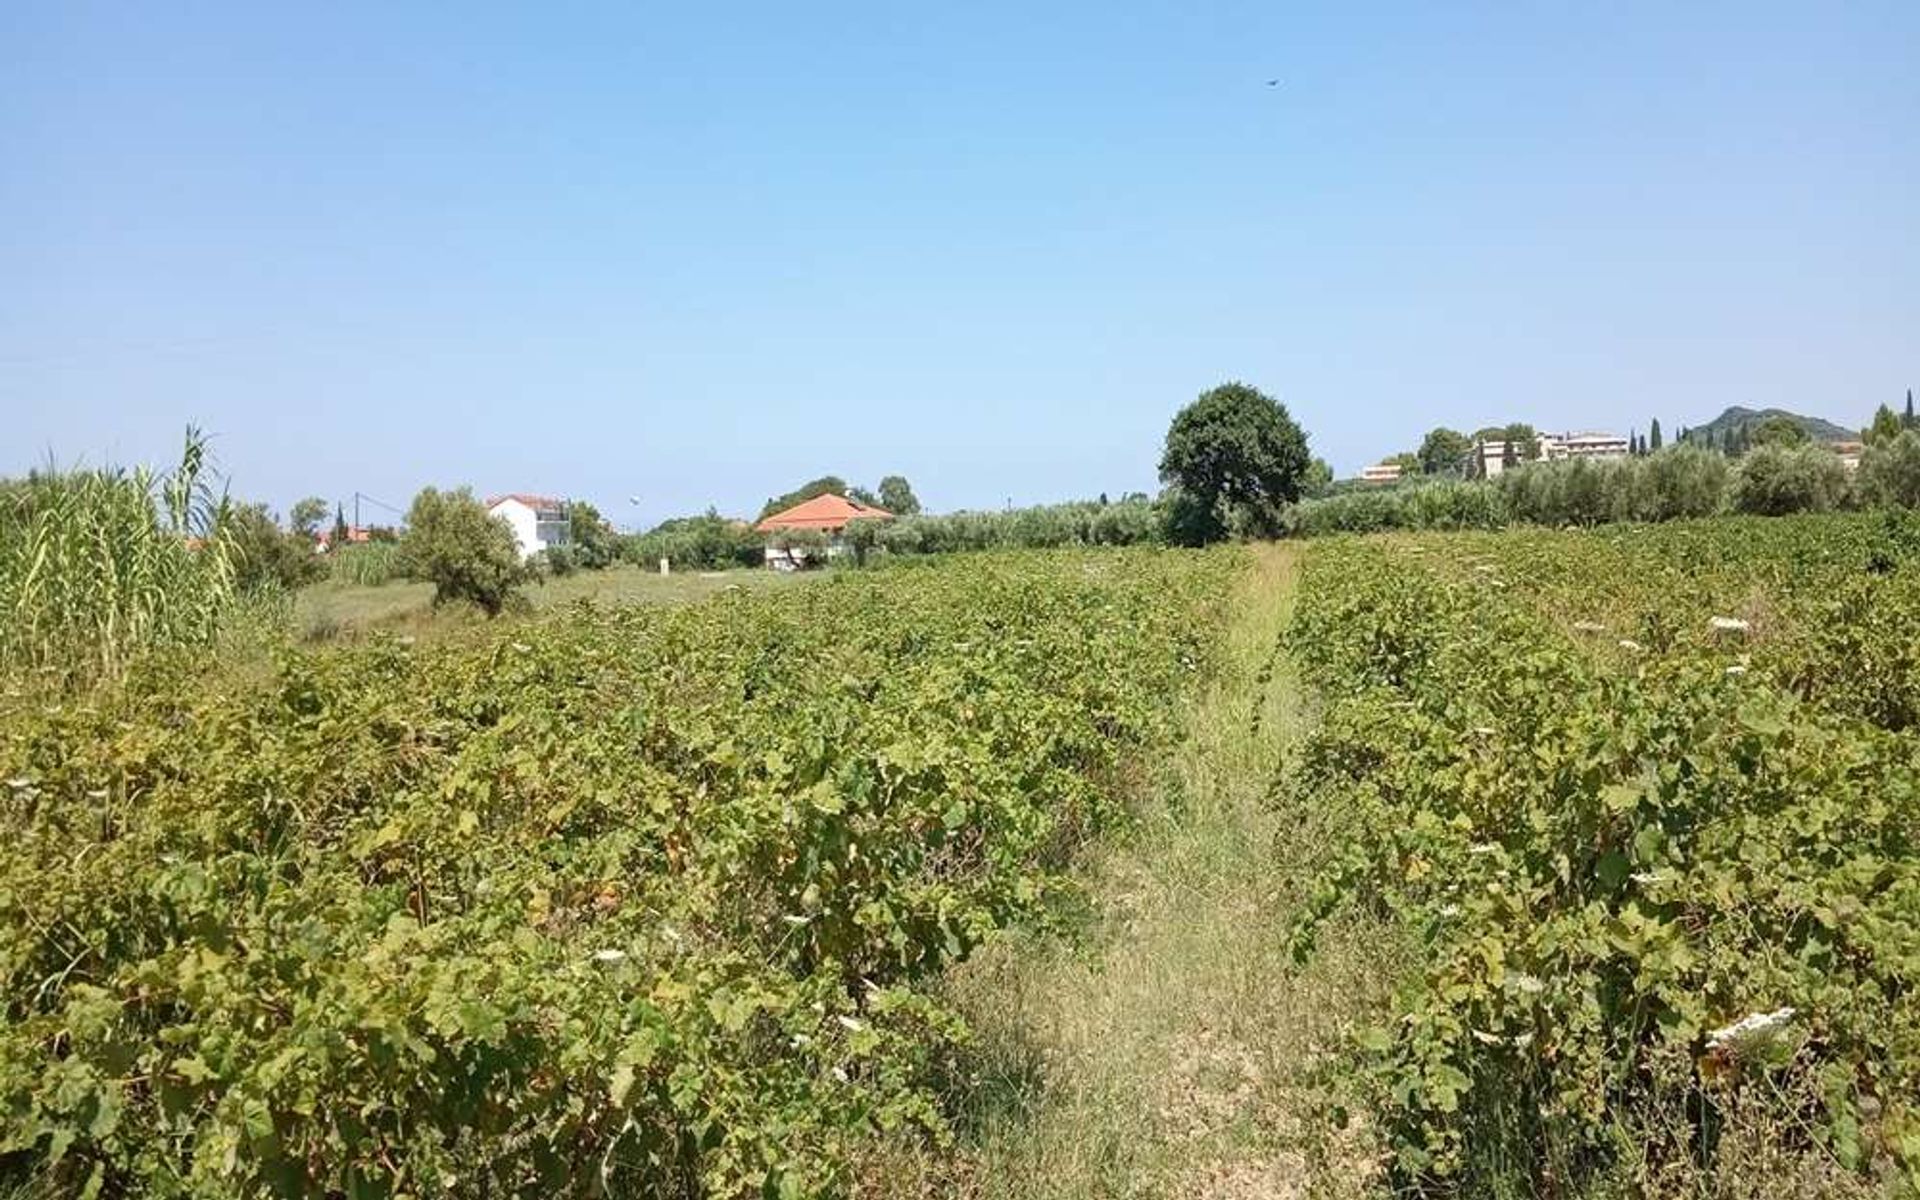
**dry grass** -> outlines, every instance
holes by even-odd
[[[952,974],[947,991],[977,1031],[969,1062],[955,1091],[961,1126],[958,1148],[947,1154],[897,1146],[867,1176],[864,1194],[1019,1198],[1194,1196],[1227,1200],[1360,1193],[1375,1177],[1363,1132],[1333,1136],[1326,1114],[1338,1098],[1318,1078],[1345,1029],[1384,994],[1383,939],[1335,939],[1308,969],[1293,965],[1284,939],[1293,821],[1270,805],[1268,788],[1303,720],[1284,660],[1268,685],[1260,678],[1292,605],[1292,550],[1262,548],[1234,609],[1228,669],[1189,715],[1188,738],[1163,771],[1161,792],[1146,803],[1136,835],[1096,857],[1089,867],[1093,914],[1078,938],[1009,933]]]

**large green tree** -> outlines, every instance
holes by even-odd
[[[1429,475],[1460,474],[1466,470],[1474,444],[1466,434],[1446,427],[1436,427],[1426,434],[1417,453],[1421,473]]]
[[[1282,506],[1297,500],[1310,463],[1306,437],[1281,404],[1251,386],[1233,381],[1207,391],[1176,415],[1168,431],[1159,470],[1161,480],[1173,490],[1168,507],[1168,536],[1180,544],[1198,545],[1221,540],[1233,533],[1266,534],[1276,530]]]
[[[435,584],[435,605],[469,600],[491,615],[497,615],[513,597],[515,588],[529,577],[511,528],[502,520],[495,519],[467,487],[445,492],[429,487],[418,493],[409,510],[407,531],[401,541],[399,550],[405,574]]]
[[[880,506],[896,516],[906,516],[918,514],[921,510],[921,505],[908,480],[902,475],[887,475],[880,480],[877,489]]]
[[[1863,431],[1863,440],[1869,445],[1877,445],[1897,437],[1902,430],[1902,424],[1900,419],[1891,408],[1883,404],[1876,411],[1871,425]]]
[[[319,497],[307,497],[295,503],[289,511],[289,523],[292,530],[310,541],[317,535],[321,523],[326,517],[324,500]]]
[[[1753,427],[1750,434],[1744,434],[1741,440],[1742,451],[1751,445],[1791,447],[1805,444],[1811,440],[1809,434],[1799,422],[1786,415],[1774,415],[1767,418]]]
[[[1651,423],[1650,430],[1647,440],[1647,447],[1648,452],[1660,450],[1663,445],[1662,432],[1660,424],[1656,417]]]
[[[578,566],[589,569],[600,569],[610,564],[616,556],[618,548],[613,527],[590,502],[580,500],[569,501],[569,539],[572,549],[572,558]]]

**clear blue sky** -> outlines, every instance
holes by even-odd
[[[827,470],[867,483],[897,470],[939,509],[1150,490],[1167,420],[1205,386],[1239,377],[1279,396],[1341,473],[1415,442],[1426,427],[1527,419],[1544,428],[1699,423],[1729,403],[1788,406],[1855,425],[1920,381],[1920,3],[1534,5],[1026,4],[93,5],[65,0],[0,5],[0,474],[41,462],[163,460],[189,421],[211,430],[236,492],[285,505],[302,494],[405,499],[427,482],[586,496],[625,524],[715,505],[734,513]]]

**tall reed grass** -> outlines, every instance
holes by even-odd
[[[189,428],[178,467],[169,472],[109,468],[36,471],[23,480],[0,483],[0,672],[11,678],[31,676],[63,686],[117,674],[145,650],[175,646],[211,644],[236,595],[236,563],[227,498],[214,490],[205,437]]]
[[[389,542],[374,542],[358,545],[343,545],[333,550],[328,556],[328,575],[334,581],[364,586],[380,586],[402,577],[399,561],[399,545]]]

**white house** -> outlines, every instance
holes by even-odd
[[[1398,482],[1402,477],[1404,469],[1402,464],[1397,462],[1384,462],[1362,468],[1358,477],[1362,482],[1380,484]]]
[[[561,500],[529,494],[512,493],[488,499],[487,506],[489,515],[507,521],[524,558],[528,558],[552,546],[570,544],[570,517],[565,503]]]

